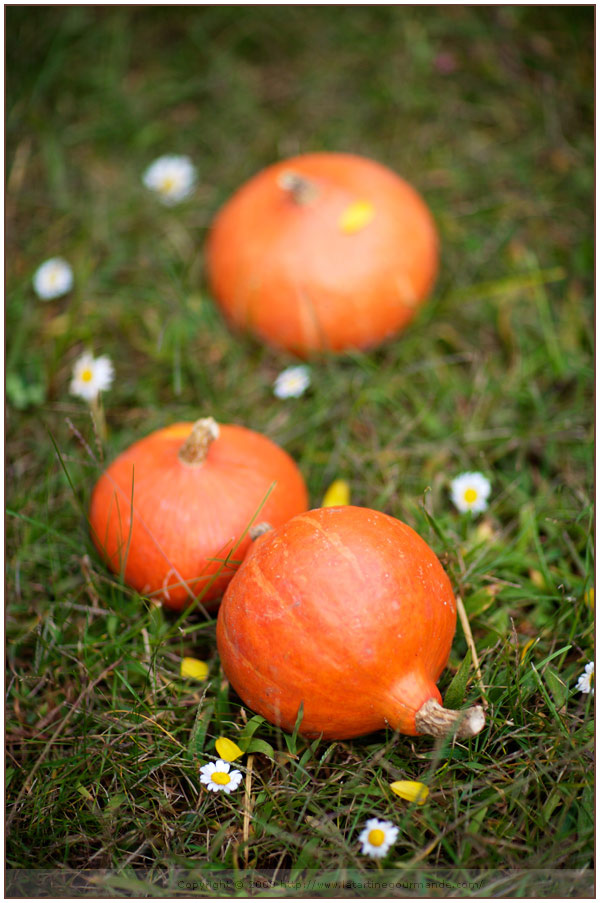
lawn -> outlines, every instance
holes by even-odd
[[[594,826],[593,695],[580,692],[576,682],[594,656],[593,574],[594,7],[237,6],[47,7],[6,9],[6,653],[6,771],[8,896],[24,886],[14,870],[44,870],[44,886],[83,895],[93,880],[104,894],[154,895],[389,896],[383,877],[415,884],[392,895],[591,896]],[[313,508],[336,477],[348,480],[353,504],[381,510],[411,525],[437,553],[465,607],[470,628],[458,625],[449,664],[439,684],[443,696],[465,658],[471,631],[482,676],[472,667],[460,701],[487,705],[486,728],[473,740],[410,738],[383,732],[341,742],[308,741],[256,719],[228,686],[215,649],[215,620],[195,610],[179,618],[136,594],[105,568],[91,542],[86,517],[90,493],[103,467],[133,441],[162,426],[209,415],[263,432],[293,455],[306,480]],[[350,151],[380,160],[414,185],[428,202],[441,236],[441,269],[432,297],[402,335],[371,352],[310,358],[311,387],[299,398],[278,399],[273,381],[295,358],[228,330],[210,296],[202,253],[214,213],[241,183],[269,163],[308,150]],[[73,364],[84,350],[111,357],[116,379],[103,396],[106,438],[99,437],[85,402],[69,393]],[[208,793],[198,778],[222,734],[237,741],[254,729],[257,751],[238,760],[245,782],[230,795]],[[141,181],[148,164],[163,154],[187,154],[199,174],[193,197],[167,208]],[[450,500],[450,482],[463,471],[480,471],[492,482],[488,510],[476,516],[458,512]],[[31,286],[38,265],[58,255],[73,266],[74,289],[62,297],[42,302]],[[387,819],[400,831],[383,865],[363,854],[357,836],[371,817]],[[388,785],[397,780],[421,781],[430,789],[423,806],[396,797]],[[205,681],[179,676],[184,655],[208,662]],[[206,883],[221,870],[225,877],[221,891]],[[333,890],[306,883],[324,875]],[[41,871],[28,878],[39,894]],[[455,888],[424,888],[429,879]],[[261,874],[263,890],[246,882]]]

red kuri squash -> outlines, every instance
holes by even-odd
[[[381,512],[353,506],[321,508],[298,514],[284,525],[257,538],[224,595],[217,622],[217,641],[224,672],[244,703],[270,721],[291,732],[303,706],[300,734],[342,740],[389,726],[401,733],[441,735],[456,727],[461,736],[473,736],[484,724],[483,710],[478,706],[461,713],[444,709],[436,683],[447,661],[455,629],[456,607],[450,581],[432,550],[409,526]]]
[[[299,156],[270,166],[246,182],[223,207],[216,217],[207,246],[207,269],[214,296],[232,325],[252,332],[268,344],[305,356],[312,351],[370,348],[404,328],[432,288],[438,265],[438,240],[433,220],[423,200],[407,182],[383,165],[355,154],[317,153]]]
[[[180,609],[193,597],[202,594],[202,604],[220,597],[251,540],[246,536],[234,550],[272,485],[276,484],[258,516],[279,524],[308,507],[308,495],[302,475],[291,457],[268,438],[239,425],[218,425],[211,417],[193,423],[178,423],[155,432],[132,445],[111,464],[99,480],[92,494],[89,517],[93,540],[109,567],[140,593],[160,598],[169,608]],[[222,561],[230,554],[231,558],[224,567]]]

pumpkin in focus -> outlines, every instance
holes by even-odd
[[[258,516],[280,524],[308,507],[307,491],[301,473],[289,455],[265,436],[238,425],[219,425],[210,417],[191,423],[177,423],[141,439],[116,458],[99,479],[93,491],[88,514],[93,541],[111,570],[122,575],[125,582],[142,594],[160,598],[168,608],[179,609],[199,594],[204,604],[220,597],[249,545],[249,536],[242,538],[268,494]]]
[[[479,706],[462,713],[443,709],[436,683],[448,660],[456,623],[456,606],[450,581],[433,551],[409,526],[381,512],[353,506],[320,508],[299,514],[280,527],[257,537],[223,597],[217,621],[217,642],[223,668],[234,689],[248,707],[285,730],[292,732],[302,708],[301,735],[343,740],[387,727],[408,735],[425,734],[440,736],[455,728],[460,736],[472,736],[482,728],[485,719]]]
[[[216,300],[232,326],[251,332],[268,344],[304,356],[312,352],[371,348],[405,327],[430,292],[438,269],[438,238],[431,214],[418,193],[390,169],[370,159],[345,153],[318,153],[302,155],[270,166],[246,182],[218,212],[207,243],[207,273]]]

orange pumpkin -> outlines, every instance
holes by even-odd
[[[279,524],[307,508],[308,498],[304,480],[290,456],[268,438],[238,425],[218,425],[211,417],[193,423],[178,423],[155,432],[132,445],[113,462],[99,480],[92,494],[89,517],[93,541],[110,568],[140,593],[160,598],[169,608],[180,609],[194,596],[201,595],[203,604],[221,595],[251,540],[243,537],[270,488],[275,483],[259,515]]]
[[[217,641],[224,672],[244,703],[265,718],[291,732],[303,706],[300,734],[335,739],[351,738],[388,726],[402,733],[442,735],[455,727],[462,736],[472,736],[482,728],[485,719],[479,706],[462,713],[443,709],[436,683],[447,661],[455,629],[456,608],[450,581],[432,550],[409,526],[381,512],[352,506],[322,508],[303,513],[257,538],[224,595],[217,622]]]
[[[314,351],[371,348],[400,330],[409,322],[432,288],[438,268],[438,240],[433,220],[423,200],[410,185],[385,166],[360,156],[340,153],[318,153],[299,156],[268,167],[246,182],[217,214],[207,245],[207,269],[213,293],[230,324],[254,333],[265,342],[303,356]]]

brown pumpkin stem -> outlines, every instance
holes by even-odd
[[[290,170],[285,170],[278,176],[278,183],[280,187],[290,195],[297,204],[302,205],[306,205],[312,203],[318,195],[319,191],[318,187],[316,183],[297,173]]]
[[[267,522],[261,522],[249,528],[249,536],[253,541],[265,533],[273,529],[272,525]]]
[[[438,737],[443,737],[453,732],[460,738],[466,738],[473,737],[481,731],[485,723],[485,716],[482,706],[474,706],[462,711],[446,709],[431,697],[421,707],[415,715],[415,726],[418,733]]]
[[[181,447],[179,451],[179,459],[184,463],[190,466],[196,466],[200,465],[205,461],[210,445],[219,435],[219,426],[212,417],[198,419],[194,424],[190,434]]]

